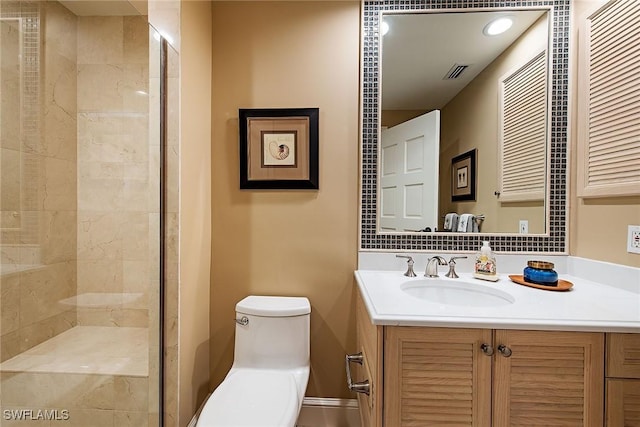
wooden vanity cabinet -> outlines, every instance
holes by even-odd
[[[606,370],[606,427],[640,427],[640,334],[607,333]]]
[[[483,355],[480,349],[481,344],[491,342],[491,330],[411,327],[385,327],[384,366],[384,426],[437,426],[448,425],[471,426],[491,426],[491,357]]]
[[[485,427],[501,427],[542,425],[595,427],[604,425],[604,333],[557,332],[419,327],[373,326],[360,300],[358,307],[358,327],[359,345],[368,360],[364,365],[372,385],[371,396],[358,395],[363,427],[382,427],[440,426],[447,425]],[[370,340],[384,340],[383,348]]]
[[[604,413],[604,333],[564,332],[505,330],[496,330],[494,338],[497,352],[494,356],[493,391],[493,426],[497,427],[542,425],[549,426],[579,426],[590,427],[603,425]],[[504,357],[498,350],[499,345],[506,345],[511,351],[510,357]]]
[[[369,381],[369,395],[362,393],[357,394],[362,427],[382,427],[383,394],[382,386],[383,364],[383,327],[372,324],[366,308],[362,299],[358,293],[356,305],[357,343],[358,351],[363,354],[363,365],[356,365],[354,370],[357,380],[365,379]]]

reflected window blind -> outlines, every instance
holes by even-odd
[[[500,136],[501,163],[500,178],[500,200],[504,202],[517,201],[544,200],[545,185],[546,135],[547,90],[546,79],[546,52],[543,51],[526,64],[501,78],[500,91],[500,125],[501,129]]]
[[[581,92],[587,94],[584,100],[586,110],[581,116],[582,137],[578,141],[580,165],[579,178],[582,185],[580,195],[584,197],[601,197],[640,194],[640,0],[619,0],[611,1],[587,19],[584,44],[581,54],[585,55],[586,61],[581,71],[584,75]]]

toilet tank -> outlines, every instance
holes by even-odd
[[[300,297],[249,296],[236,304],[236,322],[235,339],[234,368],[281,369],[291,369],[309,366],[310,304],[308,298]],[[243,325],[241,321],[243,317],[247,318],[247,323]]]

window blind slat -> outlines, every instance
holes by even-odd
[[[591,46],[591,50],[601,51],[612,48],[618,48],[618,43],[623,44],[637,29],[636,25],[640,19],[640,11],[635,11],[623,15],[623,19],[619,20],[615,27],[609,27],[594,25],[591,26],[591,34],[594,39],[594,42]]]
[[[640,96],[633,96],[625,97],[625,99],[620,100],[620,104],[621,108],[618,110],[615,106],[616,104],[612,102],[608,104],[603,104],[599,105],[595,108],[591,108],[589,111],[590,116],[594,118],[594,124],[600,124],[600,122],[608,120],[612,121],[627,120],[632,121],[637,119],[640,110],[634,103],[640,102]]]
[[[622,145],[618,145],[618,147],[598,151],[590,153],[590,161],[595,165],[609,161],[613,162],[618,161],[622,161],[626,162],[630,160],[638,157],[638,153],[640,153],[640,149],[629,146]]]
[[[629,13],[629,10],[633,10],[634,2],[636,0],[625,0],[621,1],[618,1],[616,5],[610,4],[601,9],[589,18],[592,24],[596,26],[609,22],[614,18],[619,18],[620,15],[624,15]]]
[[[590,75],[590,83],[593,84],[596,91],[605,91],[609,87],[625,83],[626,82],[637,82],[637,73],[640,68],[640,64],[637,63],[637,60],[640,55],[640,47],[633,57],[626,57],[624,62],[618,63],[611,62],[605,67],[595,68]]]
[[[589,57],[593,60],[595,65],[602,63],[602,59],[608,57],[612,54],[634,48],[633,40],[637,35],[639,30],[637,27],[633,27],[626,30],[626,31],[618,33],[605,34],[606,40],[602,40],[599,44],[595,44],[591,46]],[[637,26],[640,19],[635,19],[633,25]]]
[[[590,127],[590,134],[596,147],[598,141],[604,141],[613,140],[619,137],[624,137],[632,141],[635,137],[636,139],[640,137],[640,123],[635,123],[620,122],[616,123],[611,123],[608,127],[600,126],[597,131],[596,131]]]
[[[626,156],[628,152],[632,152],[636,147],[638,143],[630,141],[624,135],[617,139],[612,138],[604,140],[590,148],[589,153],[588,152],[590,158],[594,158],[596,156],[600,153],[619,153],[617,154],[620,158]],[[626,151],[626,153],[621,153],[621,151]]]
[[[637,9],[634,4],[635,0],[625,0],[623,1],[618,1],[617,4],[606,7],[594,15],[590,18],[592,27],[597,31],[606,31],[611,28],[610,22],[616,22],[620,26],[625,23],[625,18],[637,12]]]
[[[628,86],[620,88],[616,90],[612,90],[610,94],[604,93],[601,95],[590,97],[590,112],[598,114],[603,111],[609,111],[617,109],[617,106],[621,103],[629,101],[630,103],[635,105],[638,101],[640,92],[635,92],[640,89],[640,86],[636,85],[628,85]]]

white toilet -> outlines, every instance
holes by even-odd
[[[310,304],[307,298],[297,297],[248,296],[236,304],[236,320],[234,362],[225,379],[207,400],[198,418],[196,427],[291,427],[295,426],[305,393],[309,375],[309,358]]]

